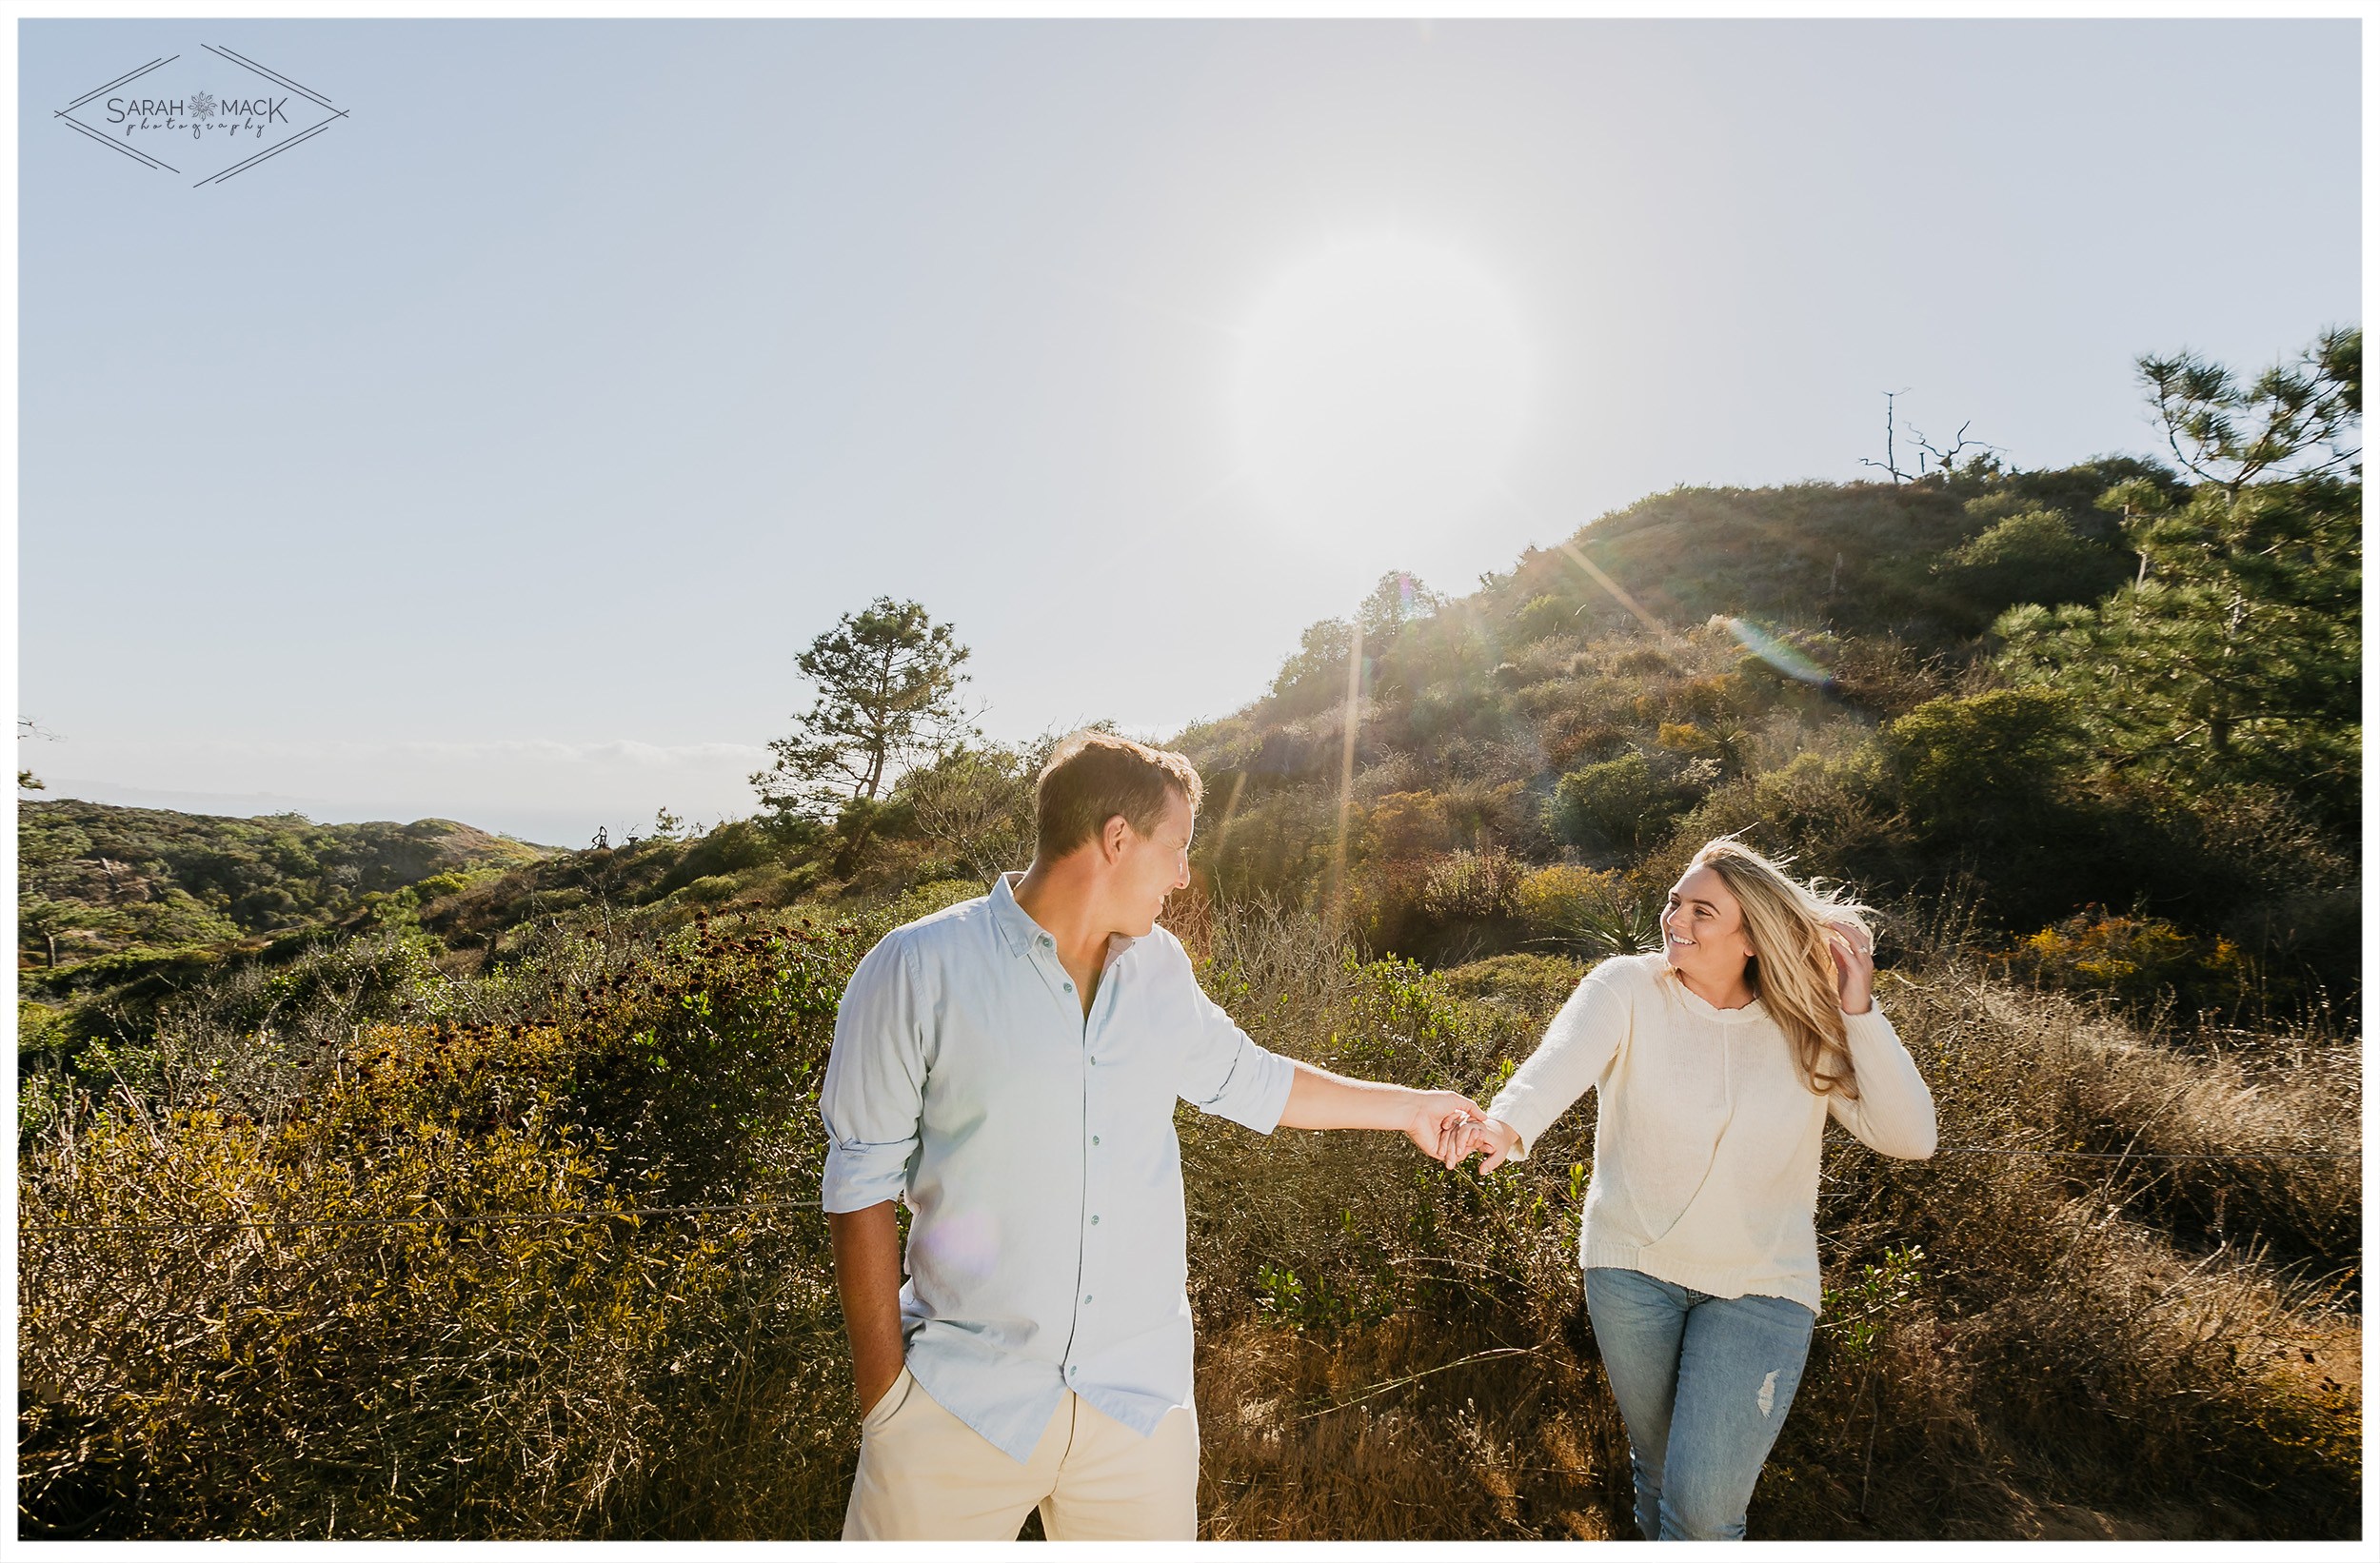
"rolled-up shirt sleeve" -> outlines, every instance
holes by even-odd
[[[856,968],[839,1006],[831,1050],[819,1099],[828,1141],[821,1200],[827,1213],[850,1213],[902,1197],[918,1146],[926,1058],[913,957],[897,932],[878,943]]]
[[[1205,1113],[1228,1118],[1260,1133],[1271,1134],[1284,1111],[1296,1072],[1292,1061],[1259,1045],[1200,989],[1185,959],[1181,961],[1178,979],[1190,985],[1191,1034],[1185,1047],[1180,1097]]]

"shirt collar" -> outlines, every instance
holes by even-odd
[[[1048,938],[1047,933],[1018,904],[1012,886],[1023,877],[1020,871],[1007,871],[996,878],[989,897],[994,923],[1015,956],[1025,956],[1034,944]]]
[[[1024,877],[1021,871],[1005,871],[996,879],[989,895],[993,920],[1013,955],[1024,957],[1036,943],[1041,943],[1054,949],[1054,939],[1016,901],[1013,886]],[[1109,968],[1149,936],[1133,937],[1119,933],[1109,936],[1102,969]]]

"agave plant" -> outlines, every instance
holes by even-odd
[[[1616,884],[1568,901],[1555,924],[1556,940],[1591,959],[1640,953],[1659,946],[1661,936],[1658,906]]]

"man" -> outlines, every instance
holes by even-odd
[[[1154,922],[1167,894],[1185,885],[1200,779],[1184,757],[1089,731],[1063,741],[1040,778],[1034,862],[980,898],[893,931],[862,960],[843,998],[820,1104],[830,1142],[823,1189],[863,1422],[845,1539],[1011,1539],[1036,1506],[1051,1539],[1196,1539],[1197,1449],[1182,1186],[1172,1113],[1178,1098],[1267,1134],[1276,1126],[1400,1130],[1433,1157],[1449,1157],[1480,1110],[1464,1097],[1345,1078],[1261,1049],[1200,991],[1181,944]],[[893,1200],[911,1206],[904,1288]]]

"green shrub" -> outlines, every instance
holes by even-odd
[[[1494,957],[1438,973],[1438,981],[1458,998],[1507,1006],[1535,1024],[1542,1025],[1573,992],[1586,972],[1584,963],[1565,956],[1531,953],[1517,953]]]
[[[442,897],[456,894],[474,885],[491,881],[502,877],[506,870],[504,866],[490,866],[450,871],[429,877],[409,887],[423,902]]]
[[[1616,875],[1577,864],[1558,863],[1532,870],[1524,875],[1515,892],[1519,910],[1536,934],[1558,935],[1579,910],[1608,900],[1616,886]]]
[[[1794,873],[1852,880],[1869,895],[1907,889],[1925,877],[1909,824],[1900,810],[1896,787],[1873,745],[1862,743],[1831,753],[1804,750],[1783,766],[1735,778],[1716,787],[1677,821],[1669,837],[1636,861],[1628,877],[1644,891],[1658,891],[1674,881],[1696,849],[1716,837],[1740,833],[1756,849],[1793,864]]]
[[[1517,894],[1523,869],[1517,860],[1501,850],[1491,848],[1484,851],[1457,850],[1432,864],[1422,893],[1422,908],[1438,922],[1502,920],[1517,915],[1519,908]]]
[[[1457,841],[1455,823],[1449,817],[1446,801],[1433,790],[1392,792],[1379,797],[1362,811],[1361,847],[1368,858],[1412,861],[1435,857],[1452,848]]]
[[[1660,837],[1695,799],[1692,790],[1656,769],[1642,753],[1631,753],[1615,760],[1589,764],[1564,775],[1557,783],[1548,810],[1548,824],[1560,838],[1585,847],[1634,854]]]
[[[911,887],[891,900],[870,917],[870,925],[886,929],[923,918],[961,902],[982,897],[988,893],[988,884],[969,879],[945,879],[927,881]]]
[[[497,983],[446,997],[488,1018],[457,1024],[372,1025],[253,1069],[254,1039],[222,1031],[214,1059],[181,1045],[137,1093],[81,1098],[20,1157],[24,1515],[35,1533],[152,1536],[684,1534],[689,1500],[702,1504],[701,1533],[781,1534],[824,1524],[848,1473],[852,1429],[823,1229],[814,1209],[664,1217],[599,1214],[635,1207],[814,1202],[823,1152],[814,1106],[834,1009],[861,939],[743,922],[699,927],[641,947],[566,940]],[[773,1446],[765,1468],[735,1453],[756,1435]]]
[[[2066,700],[2049,690],[2030,688],[1993,691],[1970,698],[1942,698],[1927,702],[1887,727],[1887,752],[1899,778],[1911,815],[1921,829],[1934,834],[1986,835],[2025,829],[2035,810],[2064,787],[2082,757],[2081,740]]]
[[[763,826],[746,819],[723,821],[701,839],[687,845],[669,870],[653,888],[655,897],[665,896],[704,879],[731,878],[744,870],[780,860],[782,849]]]
[[[1408,859],[1378,859],[1364,863],[1352,879],[1348,892],[1348,916],[1364,947],[1375,953],[1418,954],[1435,938],[1436,924],[1422,903],[1429,880],[1429,861]]]
[[[1550,721],[1543,732],[1542,744],[1547,762],[1554,766],[1568,766],[1580,760],[1610,759],[1628,745],[1628,734],[1623,727],[1587,713],[1567,712]]]
[[[1935,567],[1936,577],[1970,606],[1978,628],[2013,603],[2031,603],[2048,605],[2094,601],[2126,580],[2126,561],[2111,548],[2081,537],[2065,514],[2033,508],[2006,518],[1949,553]]]
[[[1557,636],[1576,635],[1581,632],[1583,623],[1577,601],[1541,594],[1525,603],[1514,618],[1512,643],[1517,646]]]

